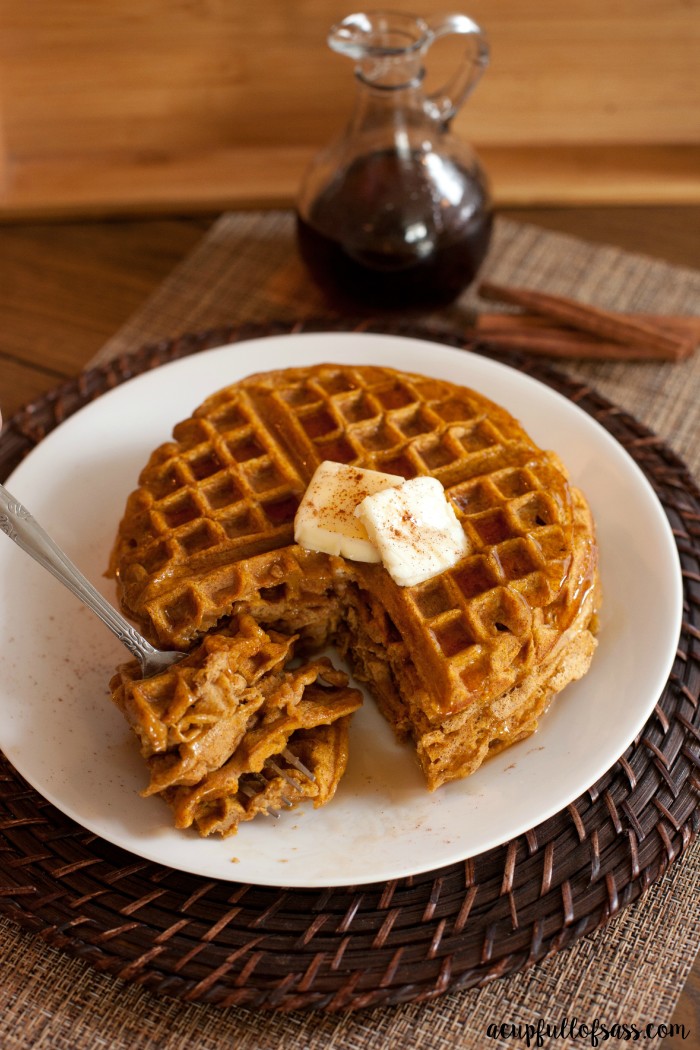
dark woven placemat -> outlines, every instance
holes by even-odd
[[[343,1010],[430,999],[450,989],[474,987],[535,963],[603,925],[653,884],[691,843],[700,823],[700,494],[682,462],[644,426],[599,395],[538,360],[491,354],[558,390],[593,416],[628,450],[650,480],[670,519],[683,567],[684,617],[677,655],[668,682],[645,728],[613,768],[569,807],[520,837],[470,860],[422,875],[369,886],[305,890],[213,882],[138,859],[77,826],[30,788],[6,761],[0,757],[0,911],[24,927],[98,968],[162,994],[187,1000],[258,1008]],[[4,478],[26,453],[66,417],[113,386],[160,364],[226,343],[282,332],[354,328],[352,324],[321,321],[290,325],[221,329],[164,342],[90,371],[47,394],[7,422],[0,446],[0,477]],[[466,344],[452,333],[405,324],[363,324],[364,329],[435,339],[458,347]]]

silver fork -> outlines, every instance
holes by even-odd
[[[138,661],[144,677],[152,676],[182,659],[186,654],[179,651],[164,651],[154,648],[102,595],[86,578],[25,507],[0,483],[0,530],[61,582],[93,611]],[[287,762],[314,782],[316,776],[286,747],[280,752]],[[269,760],[267,764],[295,789],[296,784],[274,761]],[[288,806],[292,803],[282,795],[283,802]],[[269,810],[274,816],[279,817],[278,811]]]
[[[36,561],[51,573],[96,614],[140,663],[144,677],[152,676],[168,667],[187,654],[177,651],[164,651],[154,648],[102,595],[87,579],[39,524],[23,504],[13,496],[0,483],[0,530],[4,533]]]

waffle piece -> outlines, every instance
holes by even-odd
[[[263,631],[250,616],[242,615],[219,633],[209,635],[181,661],[155,676],[143,680],[137,661],[121,666],[110,683],[113,699],[139,738],[150,772],[150,782],[143,795],[159,794],[174,807],[177,827],[187,827],[195,822],[204,835],[212,830],[232,834],[241,822],[284,802],[288,806],[309,798],[318,807],[331,799],[347,763],[347,732],[350,714],[363,702],[359,691],[347,687],[347,675],[334,669],[328,660],[319,659],[293,670],[284,670],[292,654],[295,638]]]
[[[537,447],[514,418],[478,393],[447,382],[379,367],[328,365],[256,374],[213,395],[151,456],[127,505],[110,562],[124,610],[156,644],[184,648],[241,610],[281,633],[298,634],[302,648],[334,643],[347,655],[357,676],[367,683],[399,735],[413,738],[430,788],[471,771],[508,736],[494,720],[494,703],[530,682],[549,695],[548,683],[571,678],[564,666],[582,671],[583,660],[563,661],[562,654],[580,631],[588,635],[581,650],[592,651],[593,599],[598,594],[595,541],[583,498],[573,491],[558,457]],[[429,474],[440,479],[465,531],[469,552],[457,565],[425,583],[404,589],[395,585],[382,566],[357,563],[301,549],[292,542],[295,510],[318,464],[328,459],[408,477]],[[433,753],[442,738],[445,750],[465,724],[447,762],[439,762]],[[522,726],[534,727],[534,707],[526,719],[524,699]]]

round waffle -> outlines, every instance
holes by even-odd
[[[474,771],[488,755],[531,733],[552,695],[586,671],[596,644],[593,636],[599,591],[593,522],[583,496],[572,487],[556,455],[539,449],[510,414],[475,392],[444,381],[385,368],[328,364],[256,374],[213,395],[152,455],[128,501],[110,562],[123,608],[154,643],[184,649],[243,614],[281,634],[298,635],[302,650],[333,643],[347,656],[356,676],[365,682],[399,735],[411,737],[430,788]],[[293,540],[294,513],[317,466],[328,459],[407,477],[428,474],[439,478],[466,534],[469,552],[454,567],[420,585],[397,587],[382,567],[303,550]]]

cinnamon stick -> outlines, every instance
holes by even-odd
[[[569,326],[563,326],[560,321],[530,312],[492,313],[479,311],[477,322],[479,330],[488,331],[534,328],[552,330],[577,330]],[[700,316],[685,315],[637,314],[621,313],[621,317],[641,320],[648,324],[674,335],[683,341],[692,341],[696,346],[700,341]]]
[[[569,329],[529,325],[519,328],[513,326],[498,328],[483,327],[479,322],[476,326],[476,333],[491,347],[504,350],[518,350],[542,356],[577,359],[640,361],[678,361],[678,357],[666,351],[640,346],[627,346],[620,343],[602,339]]]
[[[689,356],[694,351],[695,341],[691,336],[674,334],[637,316],[625,315],[582,303],[567,297],[553,295],[529,289],[505,287],[485,280],[479,286],[478,290],[483,299],[517,306],[540,316],[588,333],[600,340],[638,350],[643,350],[656,355],[656,359],[679,360]]]

